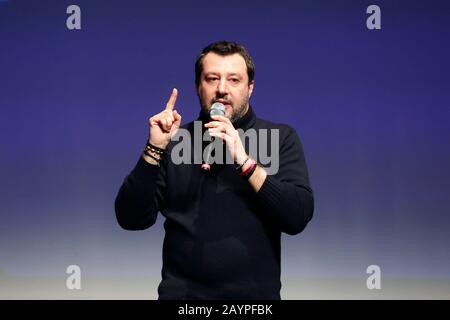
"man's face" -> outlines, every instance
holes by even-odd
[[[200,76],[200,82],[197,91],[200,100],[201,106],[204,111],[209,112],[211,105],[215,102],[220,102],[224,104],[225,108],[225,116],[234,122],[245,114],[248,109],[249,99],[252,93],[254,84],[253,80],[249,85],[246,64],[244,58],[238,54],[223,56],[210,52],[203,59],[203,70]]]

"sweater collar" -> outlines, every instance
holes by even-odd
[[[251,105],[249,105],[249,107],[246,113],[234,123],[233,124],[234,128],[236,129],[240,128],[244,130],[251,128],[254,124],[256,120],[256,115]],[[200,112],[198,120],[207,121],[210,119],[209,114],[202,109]]]

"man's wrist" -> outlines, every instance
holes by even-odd
[[[257,162],[251,158],[251,157],[246,154],[245,156],[241,158],[243,160],[237,161],[236,160],[237,167],[236,169],[241,172],[247,170],[252,164],[252,162],[256,162],[255,163]]]
[[[246,155],[246,158],[240,164],[239,161],[236,165],[236,170],[238,173],[238,175],[248,180],[253,174],[255,171],[257,167],[257,161]]]
[[[259,191],[267,178],[267,173],[264,168],[260,166],[256,166],[254,173],[250,176],[248,180],[255,192],[259,192]]]
[[[250,178],[256,169],[257,167],[257,162],[254,160],[250,158],[248,158],[248,159],[240,169],[239,175],[246,179],[247,180]]]
[[[144,148],[143,154],[142,156],[145,161],[153,165],[157,165],[159,166],[165,151],[164,149],[155,145],[148,140]]]
[[[237,166],[242,166],[244,163],[249,157],[247,154],[248,153],[242,152],[242,154],[240,154],[236,155],[236,157],[235,162]]]
[[[150,138],[146,141],[146,145],[153,146],[158,149],[160,149],[164,151],[166,149],[167,145],[167,142],[166,144],[162,143],[157,143],[153,142]]]

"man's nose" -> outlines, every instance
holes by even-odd
[[[228,93],[228,85],[226,81],[226,79],[221,79],[218,83],[217,88],[217,92],[223,95]]]

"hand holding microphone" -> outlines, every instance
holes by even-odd
[[[248,157],[248,156],[243,145],[238,132],[234,127],[230,120],[225,116],[225,106],[221,103],[216,102],[212,106],[210,112],[211,121],[205,124],[211,137],[215,138],[219,138],[223,140],[226,144],[231,156],[235,163],[239,165],[243,164]],[[210,165],[207,160],[209,160],[210,156],[210,152],[208,150],[207,158],[201,168],[205,170],[210,170]],[[212,143],[208,145],[209,148],[212,144]]]

